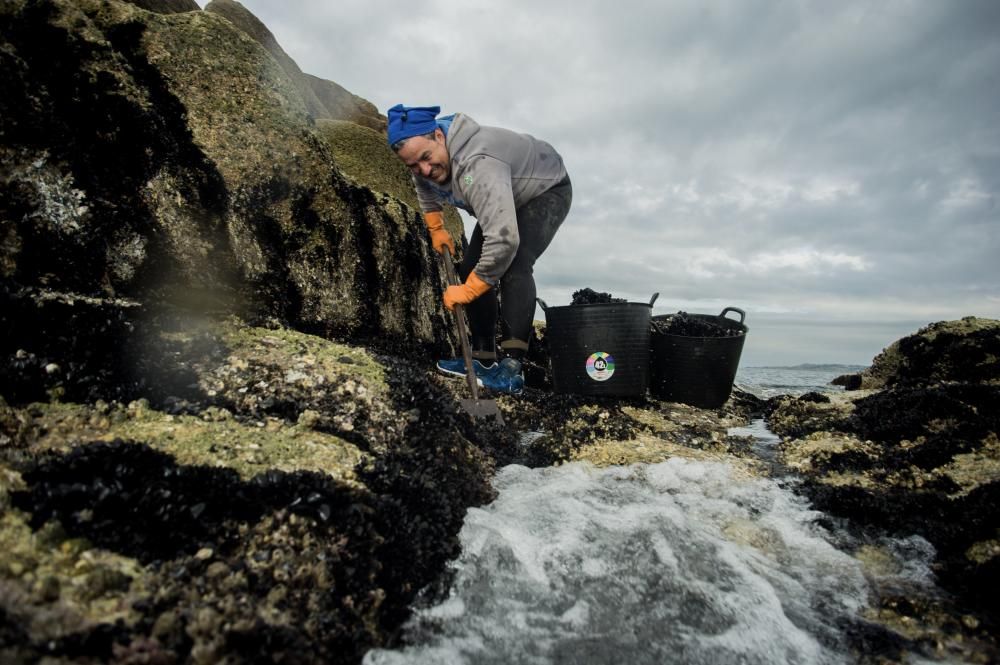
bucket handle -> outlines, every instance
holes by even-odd
[[[744,311],[738,308],[734,307],[727,307],[722,310],[719,316],[722,318],[726,318],[726,314],[731,311],[739,314],[740,318],[739,323],[743,325],[746,315]]]
[[[536,297],[536,302],[542,307],[543,311],[547,311],[548,307],[544,300]],[[657,299],[659,295],[658,291],[652,295],[652,296],[649,302],[649,306],[652,307],[654,303]],[[742,314],[742,310],[735,310],[740,312]],[[726,308],[729,309],[736,309],[734,308]]]

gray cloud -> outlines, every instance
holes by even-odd
[[[812,361],[867,362],[881,347],[923,323],[966,315],[1000,317],[1000,211],[1000,40],[1000,3],[985,0],[945,3],[935,1],[740,3],[597,1],[421,3],[419,7],[394,3],[247,0],[243,3],[263,21],[304,71],[336,81],[384,110],[396,102],[439,105],[549,140],[564,155],[574,182],[575,208],[536,270],[541,295],[551,304],[562,304],[583,285],[643,301],[659,290],[658,311],[711,311],[731,303],[746,309],[752,330],[746,353],[749,362]],[[795,332],[811,321],[816,325],[808,344]],[[770,322],[754,330],[754,316]]]

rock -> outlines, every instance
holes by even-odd
[[[383,626],[399,626],[416,593],[440,573],[457,548],[457,536],[468,507],[489,501],[492,462],[480,449],[489,443],[457,409],[447,381],[407,358],[377,359],[368,351],[285,329],[254,329],[230,319],[223,323],[191,330],[170,325],[146,342],[155,350],[135,367],[147,396],[134,395],[127,408],[114,401],[10,406],[2,402],[1,421],[23,439],[18,449],[0,447],[0,505],[7,511],[0,523],[0,570],[50,570],[61,557],[82,583],[58,569],[44,585],[25,579],[23,592],[32,598],[32,612],[9,614],[11,594],[0,594],[0,610],[25,632],[20,644],[36,660],[31,644],[48,644],[33,627],[48,625],[32,618],[75,593],[94,622],[70,624],[89,640],[86,653],[99,663],[141,641],[150,630],[160,646],[175,653],[173,662],[203,658],[240,660],[239,644],[250,643],[253,654],[273,654],[290,640],[317,662],[360,659],[365,650],[387,638]],[[116,624],[101,607],[120,607],[125,593],[135,610],[111,638],[98,640],[96,634]],[[288,368],[308,358],[313,387],[282,381]],[[114,552],[129,565],[94,565],[79,543],[92,543],[96,552]],[[178,413],[160,411],[177,385],[193,385]],[[330,433],[344,414],[350,414],[352,443]],[[315,421],[310,429],[290,425],[306,411]],[[45,537],[31,533],[41,524],[61,525]],[[45,648],[48,658],[67,653],[60,643]],[[258,622],[259,607],[266,608],[268,621]],[[6,470],[6,464],[17,464],[26,474]],[[124,417],[95,424],[115,412]],[[512,450],[510,440],[495,445]],[[348,597],[353,609],[341,612]]]
[[[846,374],[835,377],[831,382],[831,384],[841,386],[850,391],[861,389],[863,383],[863,379],[861,373],[854,373],[852,374]]]
[[[348,121],[378,132],[384,137],[387,129],[387,118],[379,112],[375,106],[366,100],[351,93],[337,83],[308,74],[303,74],[302,79],[311,90],[319,101],[326,114],[317,118]]]
[[[284,51],[268,28],[247,9],[233,0],[211,0],[204,10],[222,16],[263,46],[275,59],[295,84],[309,112],[317,119],[345,120],[382,132],[386,130],[387,120],[371,103],[351,93],[336,83],[303,73],[293,59]]]
[[[125,0],[128,2],[144,9],[158,13],[167,14],[196,11],[202,10],[194,0]]]
[[[69,307],[86,298],[110,300],[125,296],[138,303],[173,303],[199,312],[229,310],[327,334],[366,335],[387,345],[430,345],[453,339],[438,293],[443,278],[419,215],[411,206],[348,178],[337,167],[337,157],[317,130],[302,90],[267,50],[215,11],[191,11],[164,16],[121,2],[43,0],[36,12],[19,2],[4,4],[0,112],[0,159],[6,216],[0,231],[3,276],[17,275],[18,284],[3,283],[11,297],[24,298],[26,288],[61,296]],[[31,353],[38,339],[23,349]]]
[[[913,334],[895,342],[876,356],[870,367],[861,373],[862,388],[878,388],[901,384],[916,385],[946,381],[956,381],[968,383],[1000,383],[1000,321],[974,317],[966,317],[960,320],[933,323]]]
[[[848,418],[855,408],[854,403],[847,395],[836,394],[831,396],[824,396],[826,400],[803,399],[785,395],[770,398],[765,407],[768,426],[774,433],[786,438],[797,438],[816,431],[842,431]]]
[[[222,562],[217,561],[210,564],[206,570],[205,575],[209,578],[220,578],[228,574],[230,570],[226,564]]]
[[[388,146],[385,134],[353,122],[331,119],[317,119],[316,129],[332,151],[338,167],[350,178],[374,191],[393,197],[415,209],[420,209],[409,172]],[[456,241],[456,247],[461,248],[461,240],[464,234],[463,222],[457,211],[448,205],[444,212],[445,226]]]
[[[781,460],[807,478],[804,487],[818,509],[904,536],[920,534],[937,550],[936,568],[939,581],[963,605],[976,608],[982,617],[997,617],[1000,610],[995,593],[984,591],[1000,585],[1000,558],[977,556],[1000,531],[1000,417],[995,406],[1000,403],[1000,322],[970,317],[957,321],[934,323],[888,346],[860,376],[863,386],[882,388],[832,395],[830,402],[784,396],[769,401],[768,424],[782,438]],[[985,629],[998,630],[991,619]]]
[[[311,429],[315,428],[321,421],[321,415],[316,411],[312,409],[304,409],[299,415],[297,422],[299,426]]]

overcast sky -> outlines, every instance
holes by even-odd
[[[572,291],[585,286],[642,302],[659,291],[655,312],[717,313],[730,304],[747,311],[748,335],[742,364],[868,363],[884,346],[928,323],[970,315],[1000,317],[1000,1],[750,1],[528,0],[401,3],[366,0],[244,0],[304,71],[337,82],[384,111],[393,104],[430,105],[546,139],[563,155],[575,188],[571,214],[535,269],[540,295],[550,304],[568,304]]]

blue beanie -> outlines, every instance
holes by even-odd
[[[433,132],[437,128],[436,117],[440,111],[440,106],[426,107],[406,107],[401,104],[398,104],[388,110],[387,114],[388,120],[388,141],[390,146],[404,139]]]

